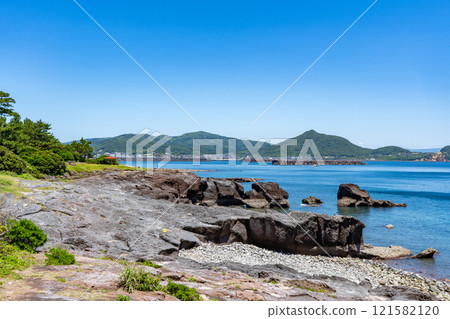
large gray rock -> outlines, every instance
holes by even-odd
[[[390,201],[384,200],[375,200],[370,197],[369,193],[365,190],[360,189],[358,185],[354,184],[340,184],[337,196],[338,200],[338,206],[343,207],[358,207],[362,206],[385,207],[404,207],[407,205],[403,203],[396,204]]]

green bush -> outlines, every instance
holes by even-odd
[[[142,291],[161,291],[164,289],[160,284],[160,277],[154,276],[149,272],[144,271],[146,270],[127,267],[122,273],[119,279],[119,287],[130,293],[131,293],[135,290]]]
[[[114,165],[119,165],[118,161],[115,159],[108,159],[106,155],[101,155],[95,160],[96,164]]]
[[[177,284],[171,281],[169,281],[166,287],[162,286],[160,282],[160,278],[151,274],[150,272],[144,271],[146,270],[127,267],[122,273],[119,278],[119,282],[118,286],[131,294],[134,290],[143,291],[160,291],[165,292],[173,296],[182,301],[198,301],[202,299],[195,289],[181,284]]]
[[[38,247],[42,246],[46,243],[47,239],[47,235],[37,226],[33,222],[29,220],[24,219],[19,221],[11,220],[9,221],[9,225],[7,226],[10,230],[5,236],[9,243],[21,249],[26,251],[33,252]]]
[[[22,158],[15,154],[5,147],[4,146],[0,146],[0,171],[8,171],[13,172],[17,174],[22,174],[28,172],[27,168],[27,164]]]
[[[28,267],[34,263],[34,259],[30,253],[22,251],[18,248],[0,240],[0,278],[8,276],[12,274],[17,270],[22,270]]]
[[[64,159],[60,156],[50,151],[43,151],[32,148],[28,148],[28,149],[20,154],[23,159],[31,165],[36,168],[39,173],[49,175],[60,175],[66,173],[66,165]]]
[[[166,288],[167,292],[178,299],[182,301],[198,301],[203,299],[200,296],[196,291],[197,290],[181,284],[177,284],[175,283],[170,281],[167,286]]]
[[[118,295],[117,297],[117,301],[131,301],[131,298],[129,296],[123,295]]]
[[[71,265],[75,263],[75,256],[64,249],[60,247],[50,248],[50,253],[46,253],[45,256],[48,258],[44,261],[46,265]]]

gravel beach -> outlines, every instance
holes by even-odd
[[[381,285],[392,286],[404,286],[416,288],[424,292],[430,293],[442,300],[450,300],[450,286],[446,283],[423,277],[417,274],[392,268],[385,264],[376,261],[352,258],[312,256],[288,254],[264,249],[251,245],[238,243],[234,243],[230,245],[219,245],[207,243],[192,249],[180,251],[178,256],[194,260],[200,263],[219,263],[227,261],[245,264],[250,266],[257,265],[266,265],[281,264],[294,269],[301,273],[305,273],[309,275],[318,275],[343,277],[358,284],[362,284],[368,281],[374,288]]]

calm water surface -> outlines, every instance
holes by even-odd
[[[290,195],[291,210],[309,211],[331,215],[338,214],[356,217],[365,223],[364,236],[365,242],[380,246],[399,245],[409,249],[415,254],[431,246],[440,252],[434,259],[424,260],[398,260],[386,262],[396,267],[417,272],[440,279],[450,277],[450,163],[398,162],[370,162],[363,166],[273,166],[269,164],[264,166],[253,163],[246,165],[230,165],[226,162],[203,162],[198,166],[188,162],[170,162],[164,168],[200,169],[209,171],[195,173],[202,177],[245,177],[258,178],[279,183]],[[341,183],[354,183],[367,190],[373,198],[407,203],[408,207],[382,208],[337,208],[337,190]],[[303,206],[300,200],[311,195],[318,197],[326,203],[318,207]],[[384,226],[388,224],[394,225],[394,229],[388,230]],[[251,188],[249,183],[243,183],[246,190]],[[142,167],[142,161],[136,164]]]

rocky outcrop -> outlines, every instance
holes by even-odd
[[[279,183],[269,182],[266,183],[260,182],[252,184],[252,189],[245,193],[243,201],[248,208],[286,208],[290,206],[288,201],[289,195],[286,191],[279,187]]]
[[[438,251],[431,247],[411,257],[412,258],[433,258],[435,254],[439,253],[438,252]]]
[[[201,180],[199,190],[196,195],[190,198],[192,203],[201,205],[206,206],[243,206],[242,198],[244,194],[243,186],[239,183],[231,180],[219,179],[214,179],[208,178],[205,180]]]
[[[258,208],[289,207],[288,199],[289,195],[276,183],[269,182],[269,183],[258,182],[253,178],[252,190],[245,193],[242,184],[235,180],[248,180],[243,178],[238,179],[234,178],[227,179],[211,178],[202,179],[193,173],[181,171],[172,171],[154,170],[151,174],[147,172],[130,172],[122,173],[114,172],[105,175],[101,178],[112,183],[120,183],[125,185],[126,190],[141,195],[150,197],[156,199],[161,199],[205,206],[246,206],[249,208]]]
[[[316,205],[324,203],[323,201],[316,197],[311,196],[307,198],[304,198],[302,201],[303,204],[312,205]]]
[[[196,175],[184,172],[174,173],[172,177],[152,176],[146,177],[140,172],[118,173],[78,180],[71,183],[54,183],[42,181],[23,181],[33,192],[32,196],[16,200],[7,197],[0,209],[16,218],[26,218],[32,220],[48,234],[48,247],[60,244],[97,256],[103,251],[110,256],[126,255],[128,259],[153,258],[173,258],[180,249],[196,247],[201,242],[229,243],[236,242],[248,243],[274,250],[313,255],[350,256],[372,258],[377,254],[361,253],[363,223],[354,217],[336,215],[332,216],[305,212],[292,212],[288,215],[275,210],[266,209],[263,213],[246,209],[220,206],[214,208],[188,204],[178,204],[165,200],[156,200],[152,196],[172,199],[179,194],[186,194],[183,199],[190,203],[191,198],[203,194],[201,201],[218,198],[224,201],[232,200],[236,194],[242,196],[243,190],[233,181],[197,180]],[[259,183],[250,191],[272,206],[274,200],[281,201],[289,195],[275,183]],[[142,179],[149,181],[148,187],[143,187]],[[151,182],[152,178],[161,181],[156,185]],[[204,182],[215,185],[205,189]]]
[[[397,204],[387,200],[375,200],[370,197],[369,193],[365,190],[360,189],[358,185],[354,184],[340,184],[337,197],[338,199],[338,206],[343,207],[358,207],[362,206],[383,207],[406,207],[406,204],[403,203]]]
[[[354,256],[358,256],[361,243],[364,224],[356,218],[336,215],[332,216],[320,214],[301,212],[292,212],[290,216],[267,210],[265,214],[255,213],[249,215],[222,219],[215,221],[208,226],[203,223],[185,226],[184,230],[199,234],[208,241],[219,243],[232,243],[237,241],[275,250],[312,255]]]

